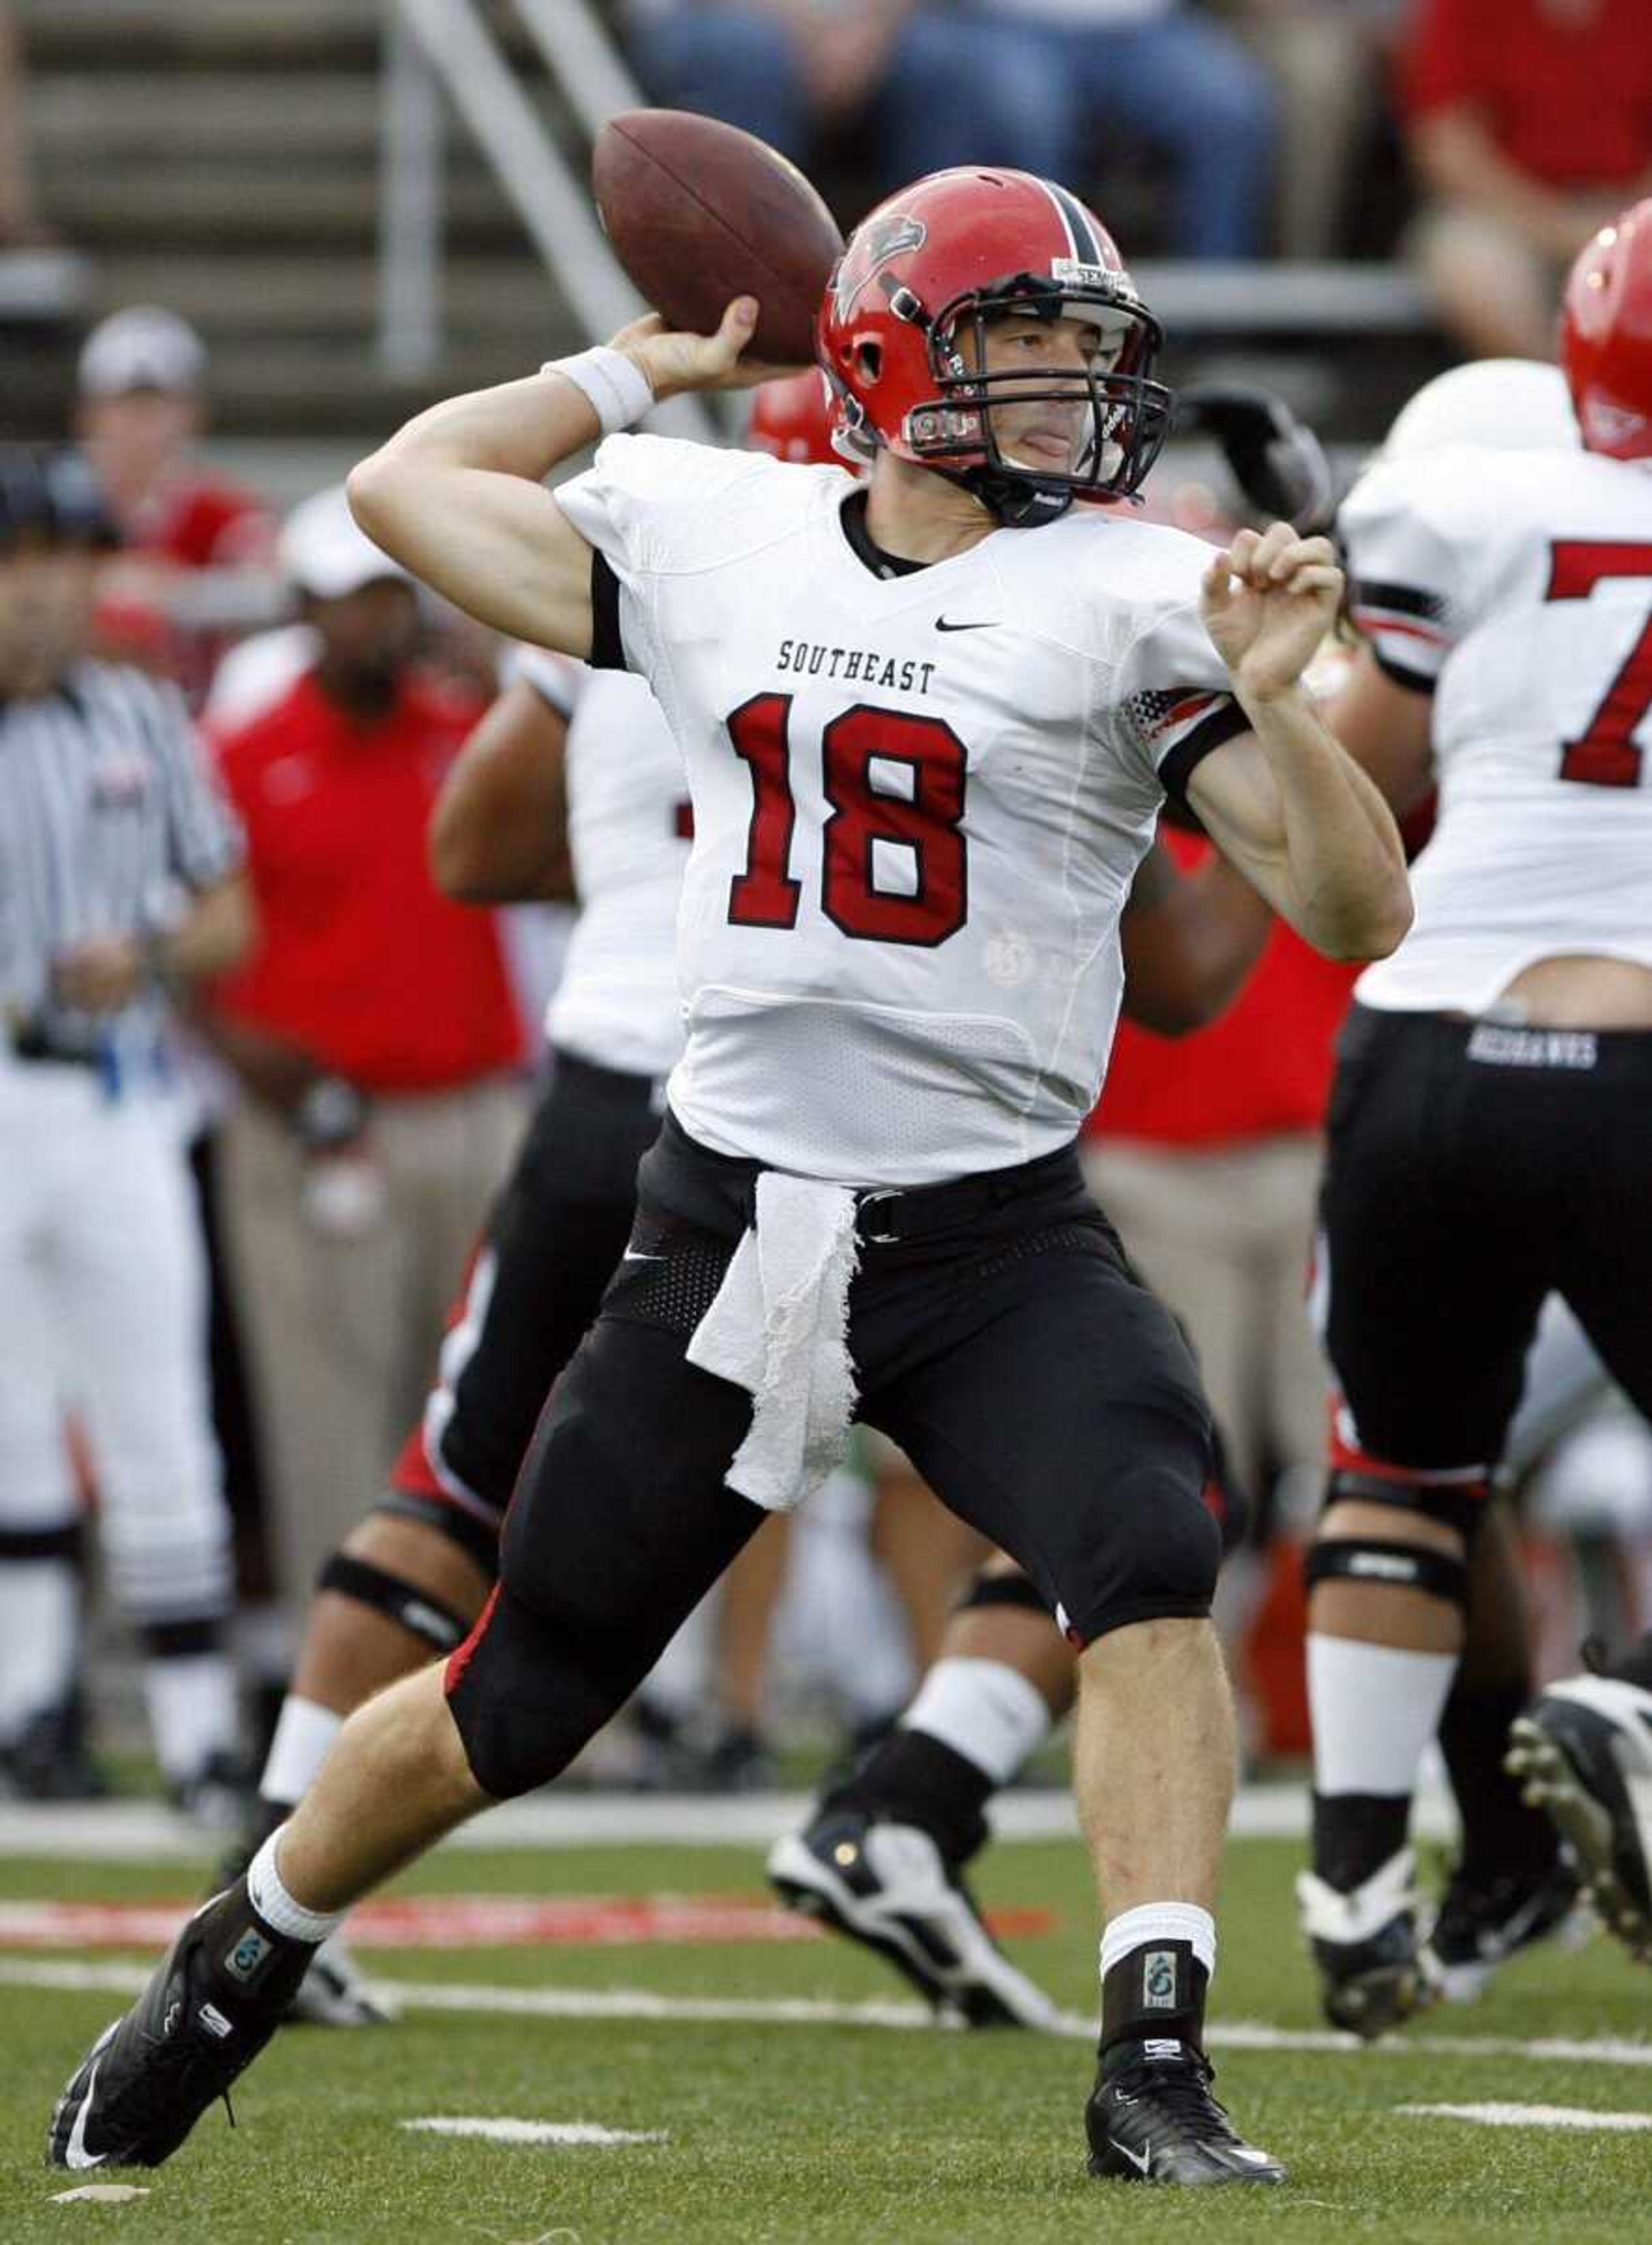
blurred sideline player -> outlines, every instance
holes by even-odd
[[[189,1923],[138,2003],[85,2056],[52,2117],[52,2157],[163,2160],[268,2039],[312,1953],[357,1896],[459,1821],[552,1778],[628,1695],[690,1609],[773,1509],[791,1506],[839,1459],[853,1410],[896,1438],[946,1500],[1024,1563],[1084,1652],[1078,1788],[1107,1899],[1098,2077],[1085,2111],[1092,2174],[1186,2185],[1278,2183],[1284,2169],[1241,2138],[1212,2096],[1203,2027],[1232,1767],[1232,1716],[1208,1610],[1220,1540],[1200,1500],[1211,1455],[1207,1409],[1168,1315],[1134,1284],[1084,1188],[1071,1141],[1100,1081],[1119,997],[1118,914],[1166,794],[1185,790],[1233,864],[1322,948],[1366,957],[1392,948],[1411,916],[1398,836],[1377,795],[1319,722],[1298,682],[1343,587],[1329,547],[1279,525],[1213,556],[1178,534],[1068,510],[1130,493],[1159,450],[1168,397],[1150,376],[1160,333],[1093,215],[1052,182],[968,172],[920,180],[858,230],[819,308],[819,354],[874,458],[868,480],[621,433],[676,391],[748,385],[757,302],[737,297],[710,339],[639,321],[611,347],[419,417],[354,472],[351,499],[373,535],[493,625],[648,677],[688,758],[697,830],[678,926],[690,1035],[658,1142],[641,1166],[638,1221],[595,1324],[551,1394],[506,1520],[500,1582],[460,1653],[357,1711],[301,1807],[230,1890]],[[541,479],[602,430],[592,471],[547,494]],[[794,843],[821,881],[806,916]]]
[[[1363,976],[1340,1055],[1325,1197],[1328,1344],[1343,1404],[1329,1503],[1310,1557],[1309,1679],[1315,1759],[1314,1864],[1300,1891],[1329,2017],[1368,2034],[1404,2018],[1420,1998],[1407,1832],[1419,1757],[1438,1724],[1461,1654],[1471,1565],[1543,1300],[1558,1291],[1636,1407],[1652,1410],[1652,1329],[1643,1311],[1652,1251],[1642,1127],[1652,1045],[1652,799],[1642,768],[1652,682],[1646,593],[1652,567],[1652,204],[1641,204],[1588,244],[1574,268],[1562,314],[1562,359],[1584,449],[1519,454],[1465,445],[1375,467],[1340,511],[1357,621],[1367,640],[1331,718],[1400,809],[1439,780],[1438,824],[1416,867],[1417,923],[1393,957]]]

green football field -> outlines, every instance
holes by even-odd
[[[0,1950],[1,2239],[210,2240],[210,2245],[1031,2245],[1094,2238],[1652,2241],[1652,1977],[1601,1939],[1578,1955],[1540,1952],[1510,1968],[1479,2005],[1433,2015],[1402,2042],[1362,2050],[1321,2032],[1288,1902],[1296,1843],[1249,1839],[1233,1847],[1214,2021],[1220,2089],[1247,2133],[1291,2164],[1288,2189],[1183,2194],[1086,2179],[1080,2113],[1092,2065],[1086,2039],[934,2031],[876,1963],[834,1940],[378,1950],[366,1961],[405,2005],[396,2026],[351,2033],[289,2028],[240,2085],[233,2132],[219,2106],[167,2167],[119,2175],[148,2194],[121,2203],[53,2202],[78,2181],[42,2165],[43,2128],[53,2096],[92,2034],[122,2006],[141,1960],[131,1950]],[[396,1889],[408,1895],[759,1896],[760,1868],[751,1848],[646,1845],[438,1855]],[[1000,1842],[979,1880],[989,1908],[1053,1911],[1050,1930],[1008,1943],[1063,2004],[1088,2017],[1094,1991],[1094,1913],[1076,1842]],[[188,1896],[189,1864],[63,1863],[13,1857],[0,1862],[0,1907],[28,1900],[132,1902]],[[410,2129],[429,2120],[584,2124],[631,2140],[549,2144]],[[1506,2126],[1417,2109],[1489,2107]]]

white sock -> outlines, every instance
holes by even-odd
[[[71,1562],[56,1558],[23,1561],[0,1565],[0,1745],[13,1742],[33,1715],[66,1698],[79,1666],[79,1584],[78,1570]]]
[[[300,1942],[318,1946],[343,1924],[347,1911],[325,1912],[309,1909],[296,1901],[282,1883],[277,1866],[277,1853],[284,1826],[268,1837],[253,1858],[246,1875],[249,1897],[255,1910],[275,1931]]]
[[[1316,1791],[1322,1794],[1357,1794],[1408,1797],[1415,1789],[1424,1752],[1436,1733],[1459,1660],[1456,1654],[1423,1652],[1309,1631],[1307,1642],[1307,1665]]]
[[[169,1782],[183,1783],[199,1775],[209,1757],[215,1752],[235,1753],[239,1733],[235,1669],[228,1656],[219,1652],[149,1658],[144,1665],[143,1684],[151,1728],[162,1771]]]
[[[283,1700],[259,1786],[262,1799],[287,1808],[296,1804],[309,1789],[345,1719],[343,1715],[290,1692]]]
[[[921,1731],[950,1747],[1000,1786],[1009,1783],[1052,1728],[1052,1718],[1044,1697],[1019,1671],[999,1660],[949,1655],[933,1665],[901,1721],[901,1728]]]
[[[1214,1977],[1216,1948],[1216,1929],[1212,1915],[1200,1907],[1177,1901],[1136,1906],[1105,1923],[1100,1949],[1100,1970],[1102,1978],[1132,1951],[1153,1943],[1187,1942],[1209,1977]]]

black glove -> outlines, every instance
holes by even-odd
[[[1329,465],[1318,438],[1277,396],[1258,387],[1238,383],[1213,382],[1187,385],[1176,394],[1174,425],[1176,434],[1207,433],[1215,439],[1246,500],[1261,516],[1286,520],[1305,535],[1328,530],[1335,516],[1334,486]]]

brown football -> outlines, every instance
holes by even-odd
[[[714,333],[729,301],[745,293],[759,300],[759,318],[748,352],[755,359],[783,366],[812,363],[814,316],[830,270],[844,245],[838,227],[819,195],[796,166],[758,138],[713,119],[670,109],[640,109],[617,114],[602,127],[594,147],[591,174],[598,211],[615,253],[643,297],[673,328],[704,334]]]

